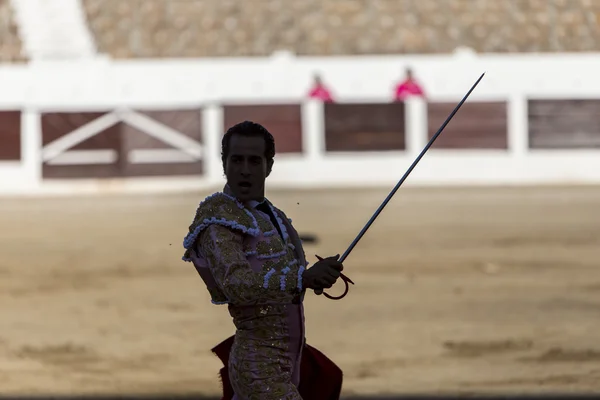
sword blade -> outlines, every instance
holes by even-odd
[[[418,163],[435,141],[469,96],[485,75],[485,71],[473,85],[467,93],[458,104],[433,136],[396,185],[357,236],[340,258],[339,261],[343,262],[348,256],[376,219],[391,199],[407,178]]]

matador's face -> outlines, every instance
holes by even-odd
[[[229,148],[229,152],[226,159],[225,168],[225,173],[228,185],[236,197],[243,202],[252,200],[256,200],[260,201],[264,198],[266,177],[270,174],[272,165],[269,165],[265,156],[266,144],[264,138],[257,136],[244,136],[234,134],[230,139]]]

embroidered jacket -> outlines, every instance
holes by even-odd
[[[227,304],[237,330],[229,358],[228,371],[231,385],[237,396],[244,399],[301,399],[297,389],[299,378],[302,349],[305,342],[302,276],[306,263],[301,241],[291,222],[281,210],[268,203],[282,230],[282,238],[266,214],[252,207],[246,206],[228,194],[219,192],[206,198],[199,206],[184,242],[185,251],[183,261],[192,261],[204,281],[214,304]]]

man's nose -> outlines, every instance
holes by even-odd
[[[249,176],[250,174],[250,168],[248,163],[247,161],[243,163],[241,170],[242,175],[245,176]]]

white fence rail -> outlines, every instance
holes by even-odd
[[[450,55],[411,57],[375,57],[295,58],[284,54],[264,59],[125,61],[116,62],[106,59],[92,61],[32,63],[26,66],[0,66],[0,110],[21,110],[21,161],[0,161],[0,193],[62,193],[149,190],[181,190],[220,186],[223,182],[220,154],[220,139],[223,132],[223,104],[302,103],[303,154],[278,154],[274,171],[268,182],[273,187],[313,187],[391,185],[398,179],[425,145],[427,134],[427,104],[417,98],[406,103],[406,151],[329,153],[324,150],[325,132],[323,105],[304,99],[314,72],[320,73],[339,102],[389,102],[392,97],[392,87],[402,76],[403,67],[410,65],[425,88],[429,101],[458,101],[483,71],[487,74],[468,101],[505,101],[507,105],[508,150],[470,150],[432,149],[415,170],[406,184],[432,185],[586,183],[600,183],[600,149],[529,149],[528,99],[600,99],[600,54],[514,55]],[[202,156],[205,173],[201,176],[174,178],[147,177],[141,178],[78,180],[44,180],[41,173],[43,153],[40,114],[51,111],[119,111],[176,108],[202,107]]]

